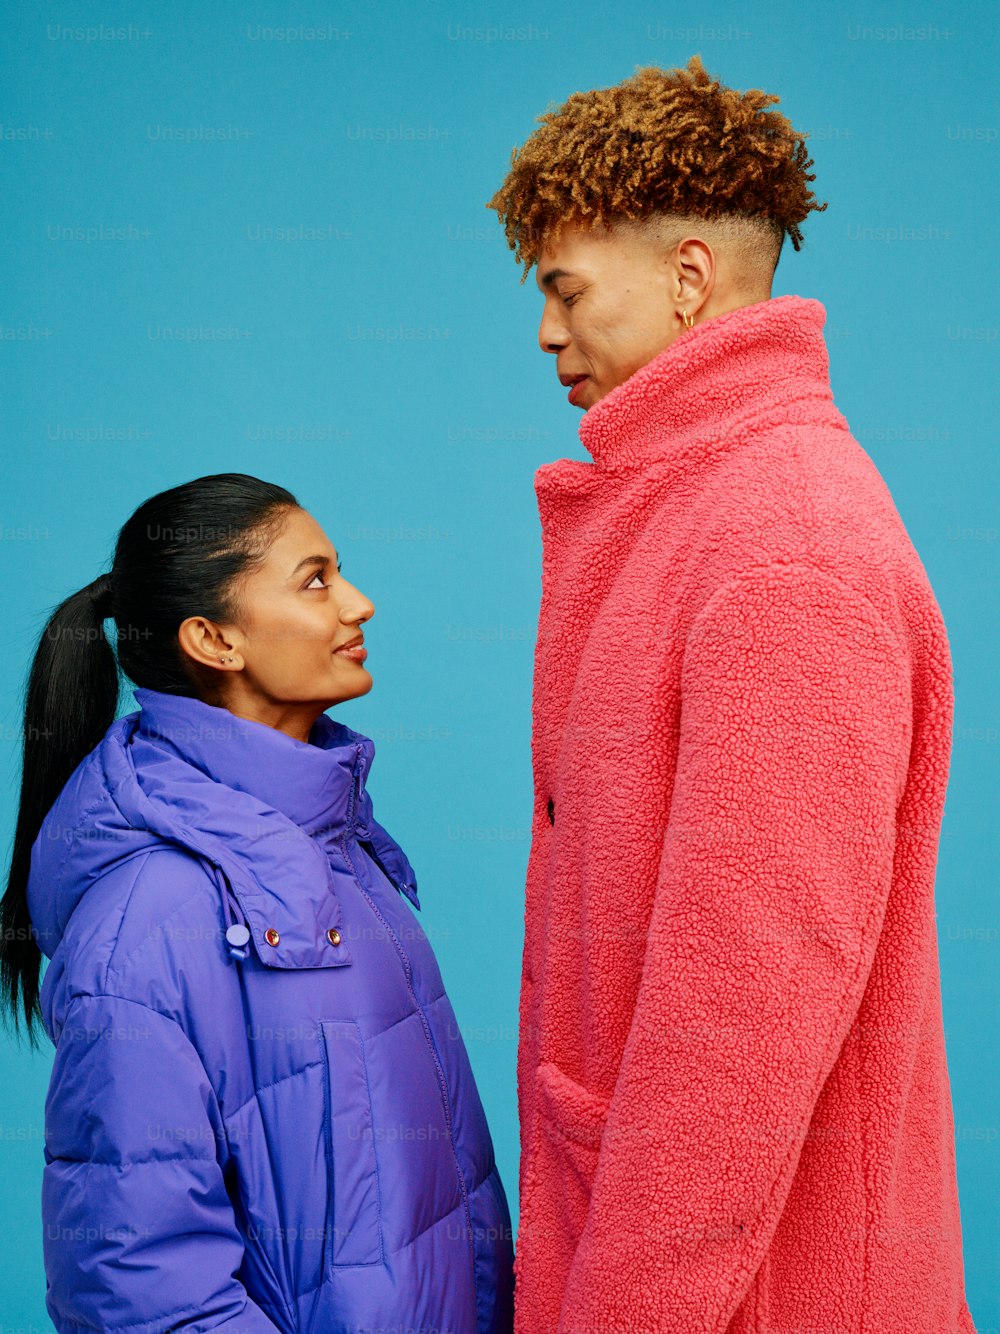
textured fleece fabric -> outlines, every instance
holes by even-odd
[[[544,564],[533,701],[534,817],[528,870],[518,1079],[523,1148],[515,1297],[516,1334],[969,1334],[937,951],[933,881],[950,758],[953,700],[949,645],[932,589],[882,478],[832,403],[821,302],[785,295],[731,311],[692,328],[583,415],[579,434],[593,461],[558,460],[536,471]]]
[[[50,959],[42,984],[43,1022],[57,1049],[46,1103],[42,1205],[48,1311],[59,1334],[161,1334],[168,1330],[238,1334],[510,1334],[513,1315],[510,1218],[473,1072],[431,948],[413,910],[419,906],[414,868],[375,817],[366,785],[375,743],[323,714],[308,743],[197,700],[137,688],[140,709],[116,721],[71,777],[49,812],[32,850],[29,907],[38,942]]]

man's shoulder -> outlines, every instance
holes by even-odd
[[[846,429],[773,427],[729,454],[689,506],[683,572],[674,565],[669,577],[687,582],[689,607],[696,611],[720,588],[754,570],[789,564],[831,576],[870,601],[887,623],[901,629],[905,624],[940,625],[940,612],[926,572],[884,478],[858,441]]]

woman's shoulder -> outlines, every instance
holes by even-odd
[[[209,864],[180,846],[164,843],[147,848],[109,867],[88,887],[69,922],[57,953],[50,964],[64,1005],[76,994],[111,994],[153,1008],[187,1026],[192,1005],[211,998],[227,960],[220,892]]]

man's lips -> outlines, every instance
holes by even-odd
[[[560,377],[564,384],[569,383],[569,388],[568,399],[569,403],[575,406],[583,385],[590,378],[585,374],[564,378]]]
[[[568,400],[571,404],[575,404],[575,397],[577,393],[577,387],[588,378],[586,373],[557,373],[561,384],[565,387],[569,388]]]

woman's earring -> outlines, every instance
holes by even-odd
[[[686,329],[692,328],[694,324],[694,319],[690,315],[688,311],[684,310],[681,313],[685,328]]]

